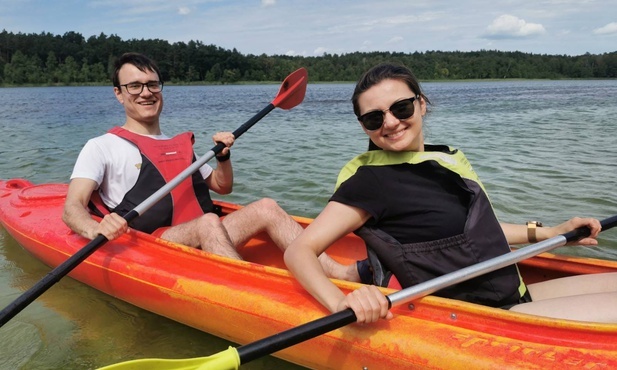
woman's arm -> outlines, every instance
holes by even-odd
[[[373,322],[381,317],[388,318],[393,316],[388,310],[388,302],[384,295],[374,286],[366,286],[353,292],[346,296],[337,286],[330,281],[324,272],[318,260],[318,256],[326,250],[333,243],[350,232],[362,226],[371,217],[368,213],[358,208],[352,207],[331,201],[314,221],[297,237],[285,251],[285,262],[287,266],[304,288],[323,305],[333,313],[351,307],[356,314],[357,322]]]
[[[586,227],[590,228],[591,232],[590,236],[568,244],[579,245],[598,245],[596,238],[601,230],[600,222],[596,219],[592,218],[585,218],[575,217],[554,227],[540,227],[536,228],[536,237],[537,241],[545,240],[555,236],[569,232],[580,227]],[[527,225],[521,225],[504,223],[500,223],[509,245],[530,243],[527,233]]]

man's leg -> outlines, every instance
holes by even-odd
[[[227,230],[232,244],[236,247],[243,245],[251,238],[257,234],[265,231],[279,248],[284,251],[299,234],[303,231],[302,227],[273,200],[269,198],[264,198],[250,204],[243,208],[226,216],[222,223]],[[324,270],[329,277],[351,281],[359,281],[359,276],[355,264],[349,265],[348,266],[340,264],[331,258],[326,253],[322,253],[319,259]]]
[[[161,238],[167,240],[197,248],[201,247],[202,250],[219,255],[237,259],[242,259],[231,242],[229,236],[218,215],[212,213],[208,213],[196,219],[171,227],[162,233]]]
[[[274,200],[267,198],[253,202],[239,210],[231,213],[223,219],[223,225],[227,230],[232,244],[237,247],[241,246],[257,234],[265,231],[279,248],[283,250],[303,231],[302,227],[289,216]]]

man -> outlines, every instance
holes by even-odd
[[[163,84],[159,70],[154,62],[142,54],[126,53],[116,61],[113,81],[115,96],[125,109],[126,121],[122,127],[115,127],[105,134],[88,141],[80,153],[72,173],[64,209],[63,220],[76,233],[91,239],[101,234],[111,241],[126,232],[129,226],[121,215],[126,214],[192,163],[195,159],[192,147],[193,135],[185,132],[170,139],[161,132],[159,119],[163,106]],[[217,157],[217,165],[215,169],[206,164],[190,178],[186,179],[167,196],[131,223],[130,227],[155,234],[164,239],[232,258],[241,259],[236,249],[256,234],[265,231],[283,251],[303,229],[274,200],[265,198],[250,204],[220,220],[209,196],[209,189],[221,195],[231,193],[233,184],[233,172],[230,156],[230,148],[235,141],[231,132],[219,132],[212,136],[214,141],[227,145]],[[347,274],[357,275],[354,265],[342,266],[323,253],[320,260],[329,276],[350,279]],[[104,206],[101,223],[91,217],[89,209],[99,196]]]

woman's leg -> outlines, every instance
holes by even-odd
[[[558,298],[554,298],[533,302],[516,305],[510,309],[511,311],[555,318],[604,323],[617,323],[617,292],[610,292],[608,293],[601,293],[573,295]]]
[[[550,317],[556,318],[596,322],[617,323],[617,273],[605,273],[601,274],[595,274],[572,276],[529,285],[529,291],[533,301],[515,306],[510,309],[512,311]]]
[[[617,272],[613,273],[592,274],[571,276],[527,285],[533,301],[539,301],[547,299],[577,295],[610,292],[617,292]]]

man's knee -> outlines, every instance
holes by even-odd
[[[261,210],[267,211],[273,213],[284,212],[282,209],[274,199],[268,198],[263,198],[259,200],[254,202],[255,207]]]
[[[199,217],[198,221],[198,225],[200,229],[205,228],[219,227],[221,225],[221,221],[218,215],[214,213],[207,213]]]

